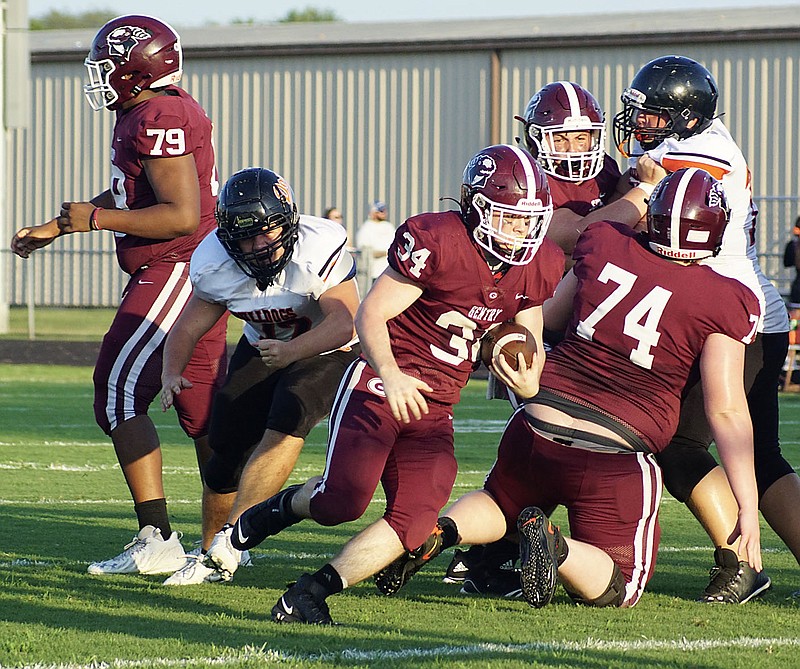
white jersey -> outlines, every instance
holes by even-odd
[[[767,333],[784,332],[789,330],[786,306],[780,294],[762,271],[758,261],[755,239],[755,230],[757,209],[752,200],[750,173],[743,154],[725,126],[719,119],[715,119],[707,129],[686,139],[668,138],[656,147],[647,151],[648,155],[658,162],[670,173],[682,167],[697,167],[705,170],[722,182],[731,210],[731,217],[724,234],[722,248],[717,257],[701,260],[702,264],[708,265],[722,275],[736,279],[748,286],[759,299],[764,317],[759,330]]]
[[[327,219],[300,215],[299,232],[290,261],[271,285],[264,290],[258,289],[256,280],[244,274],[222,245],[214,232],[207,235],[194,252],[191,259],[190,274],[195,294],[205,301],[224,305],[232,314],[245,322],[244,333],[251,344],[265,338],[288,341],[318,325],[324,319],[319,304],[319,297],[329,289],[354,277],[356,269],[354,258],[347,250],[346,230],[340,225]]]

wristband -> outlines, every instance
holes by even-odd
[[[90,216],[89,222],[90,224],[90,229],[94,231],[98,231],[103,229],[98,223],[97,218],[98,212],[104,208],[101,207],[95,207]]]
[[[650,197],[655,189],[655,185],[649,183],[639,182],[636,187],[644,191],[646,197]]]

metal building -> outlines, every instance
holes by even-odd
[[[185,55],[184,87],[199,100],[215,123],[215,141],[221,179],[245,166],[264,165],[282,173],[294,187],[302,211],[319,215],[329,204],[340,208],[352,235],[374,199],[386,200],[393,223],[418,212],[455,206],[441,197],[457,198],[463,164],[485,144],[513,141],[521,127],[513,115],[522,113],[530,96],[545,83],[559,79],[575,80],[596,94],[609,120],[620,108],[619,95],[642,64],[657,56],[678,52],[703,62],[717,78],[721,93],[719,111],[747,157],[761,214],[758,231],[762,266],[784,293],[792,275],[781,267],[781,251],[800,208],[798,145],[800,129],[800,11],[785,7],[531,19],[371,24],[290,24],[180,29]],[[87,200],[107,187],[110,172],[108,154],[114,114],[91,111],[82,94],[84,59],[95,31],[52,31],[31,33],[32,121],[30,129],[8,131],[8,199],[3,228],[6,241],[18,227],[43,222],[57,213],[61,200]],[[26,262],[14,257],[8,263],[8,303],[67,306],[116,306],[125,280],[114,260],[112,234],[100,232],[61,239]]]

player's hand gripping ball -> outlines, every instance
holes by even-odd
[[[522,353],[526,364],[530,366],[537,351],[537,346],[534,336],[527,328],[513,321],[509,321],[500,324],[485,333],[481,340],[480,355],[483,364],[490,369],[492,361],[497,355],[503,355],[507,363],[514,369],[518,369],[517,353]]]

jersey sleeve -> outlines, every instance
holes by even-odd
[[[193,153],[192,128],[187,115],[182,113],[180,107],[176,104],[167,104],[153,108],[153,113],[143,116],[133,139],[136,152],[144,159],[174,157],[186,155]]]
[[[388,256],[389,265],[396,271],[416,284],[424,287],[434,282],[440,261],[442,241],[441,236],[436,233],[435,223],[431,226],[431,219],[423,216],[418,216],[409,219],[397,229],[394,239],[389,249]]]
[[[762,315],[759,301],[754,293],[743,284],[736,280],[725,277],[721,277],[725,283],[727,291],[721,291],[720,298],[717,302],[720,307],[717,321],[720,332],[735,340],[748,344],[752,343],[756,335],[758,325]]]
[[[733,156],[728,144],[712,133],[702,133],[683,140],[669,138],[657,147],[648,151],[649,155],[670,173],[679,169],[693,167],[703,169],[719,180],[732,171],[733,167]]]

